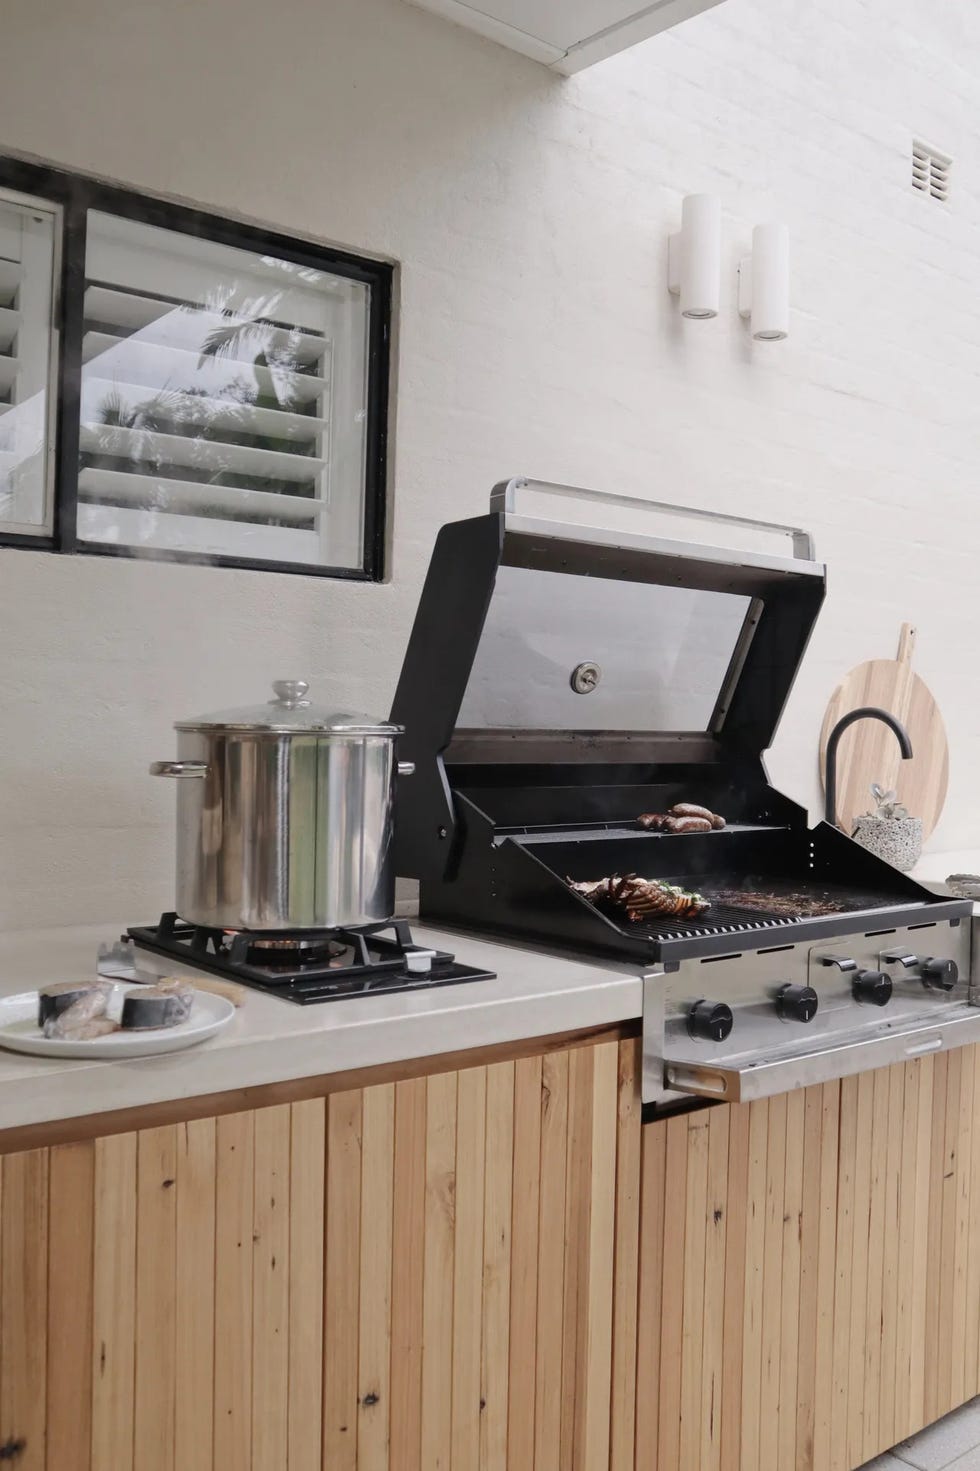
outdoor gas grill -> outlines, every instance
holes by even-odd
[[[427,919],[636,967],[644,978],[644,1101],[661,1108],[692,1094],[732,1100],[754,1098],[980,1040],[980,1013],[971,992],[971,902],[936,896],[823,822],[809,829],[806,810],[770,786],[764,761],[825,594],[825,570],[799,530],[603,496],[602,520],[667,513],[710,521],[729,543],[790,536],[778,556],[517,514],[514,495],[534,489],[547,500],[590,493],[516,480],[495,487],[490,514],[444,526],[437,539],[393,706],[392,720],[406,728],[402,749],[417,775],[400,789],[396,827],[396,871],[420,879],[420,912]],[[576,891],[573,884],[631,873],[694,891],[708,904],[698,912],[635,917]],[[681,803],[697,803],[726,818],[720,829],[680,833],[643,830],[636,819]]]

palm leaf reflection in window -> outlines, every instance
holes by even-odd
[[[216,464],[214,448],[191,457],[191,464],[173,464],[158,436],[177,436],[211,446],[230,445],[310,457],[316,448],[314,439],[299,441],[281,432],[265,429],[255,410],[310,415],[311,404],[297,400],[285,375],[304,371],[289,343],[301,335],[297,328],[281,328],[268,314],[278,297],[248,304],[254,315],[244,318],[241,311],[209,302],[207,310],[220,312],[228,321],[206,333],[199,355],[198,366],[222,358],[244,363],[247,353],[256,372],[251,383],[243,372],[222,385],[216,396],[201,386],[165,387],[134,404],[114,388],[104,396],[97,408],[97,422],[108,430],[127,429],[128,454],[113,453],[119,438],[107,433],[83,462],[92,466],[197,483],[202,489],[197,514],[229,520],[257,521],[270,526],[296,523],[268,513],[229,508],[225,502],[208,502],[206,485],[230,485],[267,492],[314,496],[313,483],[299,483],[287,477],[249,474],[229,462]],[[148,487],[147,505],[165,509],[168,498],[166,490]],[[196,312],[199,308],[179,303],[178,310]]]

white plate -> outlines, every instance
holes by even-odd
[[[73,1040],[45,1037],[37,1024],[38,995],[36,991],[0,998],[0,1047],[23,1053],[66,1058],[121,1059],[173,1052],[198,1044],[220,1031],[235,1014],[235,1006],[224,997],[195,990],[192,1012],[187,1021],[166,1029],[120,1031],[88,1040]],[[117,983],[109,997],[108,1015],[118,1021],[124,995],[129,991],[141,991],[143,986]]]

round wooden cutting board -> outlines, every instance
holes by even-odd
[[[898,718],[909,732],[914,754],[908,761],[902,760],[896,736],[879,720],[858,721],[843,734],[838,750],[837,823],[845,833],[852,833],[855,818],[875,808],[869,788],[874,781],[886,790],[894,788],[911,816],[922,817],[924,839],[932,833],[942,812],[948,785],[948,746],[944,722],[930,690],[911,667],[916,630],[906,623],[901,630],[897,659],[870,660],[856,667],[846,676],[831,698],[823,723],[820,740],[820,776],[824,783],[827,741],[839,718],[860,706],[880,706]]]

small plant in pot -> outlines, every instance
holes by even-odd
[[[857,842],[901,871],[911,870],[921,855],[923,839],[921,818],[909,816],[906,808],[898,802],[895,790],[884,791],[879,784],[873,782],[870,789],[876,805],[875,810],[857,818],[852,836]]]

